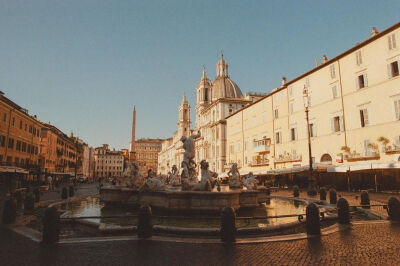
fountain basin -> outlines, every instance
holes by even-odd
[[[172,211],[195,211],[220,212],[225,207],[231,207],[235,209],[256,207],[261,203],[266,202],[268,198],[265,187],[254,191],[240,190],[234,190],[217,192],[211,191],[186,191],[170,190],[162,191],[140,192],[134,189],[117,187],[107,187],[101,189],[100,194],[101,200],[107,204],[119,204],[133,206],[137,206],[145,204],[149,204],[153,208],[157,208]]]

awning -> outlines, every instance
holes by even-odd
[[[372,169],[400,169],[400,162],[391,162],[387,163],[373,163],[372,165]]]
[[[0,173],[18,173],[29,174],[29,171],[25,169],[19,167],[9,166],[0,166]]]
[[[347,165],[341,165],[339,166],[335,166],[329,167],[327,168],[327,172],[345,172],[349,171],[350,167]]]

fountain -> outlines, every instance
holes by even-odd
[[[196,164],[194,160],[194,140],[200,136],[200,132],[188,137],[182,137],[183,147],[185,151],[182,163],[182,171],[179,177],[177,167],[173,166],[170,175],[166,178],[161,176],[157,176],[150,170],[146,179],[140,175],[136,164],[134,163],[125,171],[127,187],[118,187],[114,186],[102,188],[100,192],[101,200],[107,204],[118,204],[136,206],[147,204],[157,209],[164,209],[170,211],[219,212],[225,207],[231,207],[235,209],[244,208],[252,208],[256,207],[261,203],[266,202],[268,198],[265,187],[257,187],[257,179],[251,174],[241,180],[239,172],[235,163],[229,172],[230,178],[229,188],[221,189],[221,185],[216,173],[209,170],[208,162],[203,159],[200,163],[200,181],[196,172]]]

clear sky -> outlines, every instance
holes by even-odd
[[[321,61],[323,53],[331,58],[369,37],[373,26],[382,30],[400,21],[400,1],[378,0],[347,1],[220,1],[164,1],[38,0],[32,1],[0,0],[0,91],[43,121],[50,122],[68,134],[72,131],[91,145],[96,146],[107,143],[116,148],[128,148],[131,134],[132,109],[136,104],[137,114],[136,137],[170,137],[177,128],[177,109],[184,91],[192,107],[192,125],[194,124],[195,88],[200,79],[202,66],[206,67],[208,75],[212,80],[215,76],[215,66],[222,48],[228,65],[230,77],[236,82],[244,93],[249,91],[268,92],[280,85],[282,76],[286,76],[289,80],[315,67],[315,57]]]

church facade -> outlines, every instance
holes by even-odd
[[[184,151],[182,147],[181,137],[196,134],[199,130],[201,137],[195,140],[195,146],[196,154],[195,159],[197,166],[203,159],[208,161],[210,166],[210,170],[220,173],[225,171],[226,159],[226,117],[256,100],[260,99],[263,95],[251,94],[244,95],[237,84],[231,80],[228,74],[228,66],[221,52],[221,56],[216,66],[216,77],[212,82],[207,76],[205,69],[203,68],[202,75],[196,89],[196,120],[192,131],[190,127],[191,123],[190,118],[190,106],[186,99],[185,94],[179,107],[178,130],[175,132],[173,137],[164,141],[159,155],[159,159],[158,172],[166,175],[174,164],[180,169]]]

